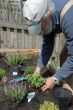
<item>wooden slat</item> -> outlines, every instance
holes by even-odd
[[[11,37],[10,28],[7,28],[7,40],[6,38],[7,42],[7,47],[10,48],[11,46],[11,39],[10,35]]]
[[[1,40],[1,48],[5,47],[3,46],[4,42],[3,35],[3,28],[0,28],[0,32]]]
[[[24,40],[26,41],[24,41],[25,47],[25,49],[29,49],[29,37],[25,32],[25,36]]]
[[[18,30],[17,35],[17,48],[21,48],[22,45],[21,42],[22,44],[21,39],[22,39],[21,32],[20,31],[22,30]]]
[[[21,30],[21,38],[22,36],[21,41],[22,49],[24,49],[24,38],[25,34],[24,36],[24,30]]]
[[[17,47],[17,36],[18,38],[17,33],[17,29],[14,29],[14,49],[18,48]]]
[[[14,22],[6,21],[1,21],[0,19],[0,27],[4,27],[17,29],[22,29],[27,30],[27,26],[23,24],[18,24]]]
[[[13,54],[19,51],[20,55],[21,54],[23,53],[24,54],[31,54],[38,55],[40,50],[38,49],[0,49],[0,53]]]
[[[29,36],[29,49],[32,49],[33,48],[32,44],[33,46],[33,42],[32,38],[33,40],[32,36]]]

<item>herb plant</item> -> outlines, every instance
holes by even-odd
[[[27,55],[18,54],[14,54],[12,55],[8,55],[5,60],[9,65],[20,65],[24,59],[29,59],[31,57]]]
[[[18,84],[14,83],[15,84],[10,84],[9,86],[5,86],[4,84],[4,88],[5,94],[9,100],[10,99],[12,101],[20,102],[23,98],[25,95],[25,90],[22,84]]]
[[[33,74],[35,69],[35,67],[33,66],[29,66],[25,69],[25,73],[28,74]]]
[[[40,75],[40,73],[36,73],[32,74],[28,74],[26,78],[27,78],[28,84],[29,82],[30,86],[36,88],[36,89],[41,87],[45,82],[45,79],[41,77],[43,76]]]
[[[5,70],[1,68],[0,69],[0,79],[2,79],[6,74],[5,75]]]
[[[48,101],[45,100],[43,104],[40,105],[40,109],[38,110],[60,110],[58,105],[56,105],[52,102]]]

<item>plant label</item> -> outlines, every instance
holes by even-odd
[[[13,75],[17,75],[18,73],[17,72],[13,72]]]
[[[30,94],[29,92],[27,98],[28,100],[29,103],[35,96],[35,92],[31,92]]]

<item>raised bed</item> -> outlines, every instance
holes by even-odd
[[[17,102],[13,102],[6,98],[6,96],[4,94],[4,89],[2,80],[0,80],[0,110],[39,110],[40,106],[40,104],[41,104],[46,100],[48,100],[54,103],[54,104],[58,104],[58,100],[55,98],[54,93],[50,90],[46,90],[48,91],[43,92],[38,89],[39,90],[35,89],[36,90],[32,89],[30,90],[34,92],[35,90],[35,96],[29,103],[27,99],[27,93],[24,99],[23,97],[23,100],[18,103]],[[39,51],[35,50],[31,51],[33,50],[28,50],[28,52],[24,52],[24,50],[20,51],[22,50],[14,50],[9,51],[8,49],[8,51],[4,50],[6,51],[1,51],[1,53],[5,53],[10,54],[12,53],[13,54],[17,52],[18,51],[22,54],[22,53],[26,53],[27,55],[27,53],[31,55],[31,58],[29,59],[24,60],[23,62],[23,66],[24,70],[27,66],[32,66],[30,65],[36,66],[38,57],[39,55]],[[12,80],[10,79],[14,77],[10,75],[9,76],[10,70],[10,65],[7,64],[4,59],[5,58],[4,56],[0,56],[0,68],[3,68],[6,72],[8,79],[8,80]],[[71,101],[71,106],[69,103],[70,107],[68,106],[69,107],[65,110],[70,109],[68,110],[73,110],[73,104]],[[18,73],[18,76],[22,76],[23,74],[24,73],[20,73],[19,75]],[[25,82],[24,80],[23,85]],[[30,92],[29,90],[28,92]],[[50,74],[50,71],[49,72]]]

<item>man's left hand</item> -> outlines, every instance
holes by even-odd
[[[42,88],[42,91],[44,91],[48,89],[52,89],[55,85],[54,81],[52,77],[48,77],[46,80],[45,84]]]

